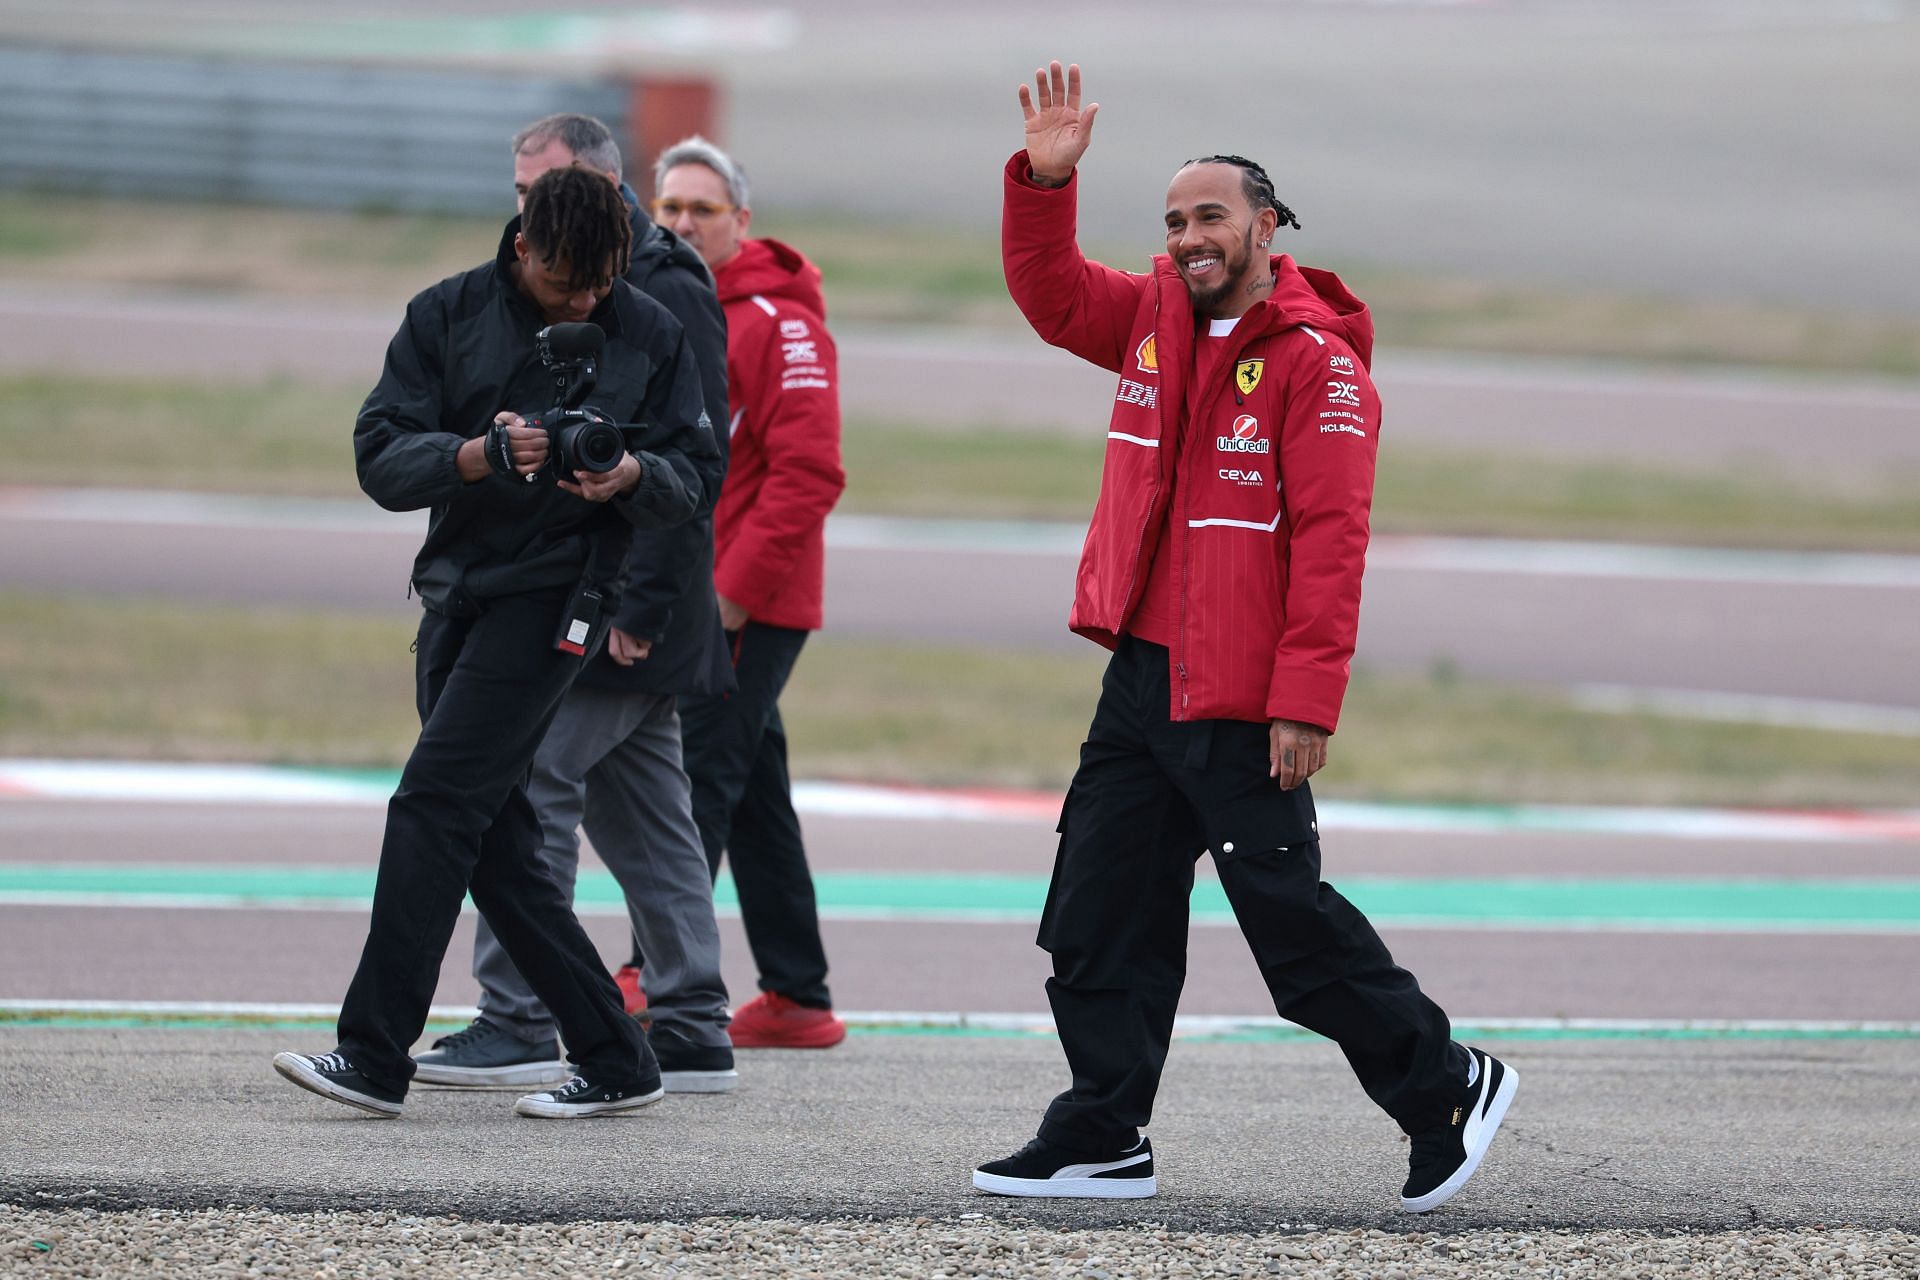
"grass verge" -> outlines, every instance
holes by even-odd
[[[341,212],[0,192],[0,278],[76,288],[144,288],[400,302],[428,283],[492,258],[505,216],[505,185],[500,219],[382,212]],[[1373,310],[1382,346],[1570,357],[1614,358],[1668,364],[1714,363],[1920,376],[1920,322],[1910,317],[1524,287],[1415,273],[1386,264],[1321,263],[1337,267]],[[775,212],[755,220],[758,233],[791,240],[821,265],[831,314],[844,323],[1020,326],[1022,322],[1004,291],[996,236],[990,232]],[[1117,266],[1141,270],[1158,245],[1145,240],[1133,245],[1085,246],[1090,254]]]
[[[285,611],[195,608],[137,601],[102,603],[0,594],[0,755],[398,765],[415,735],[408,622]],[[1920,740],[1580,712],[1552,693],[1444,678],[1356,677],[1331,763],[1315,788],[1326,796],[1435,801],[1854,806],[1911,806],[1913,777],[1920,776]],[[1093,707],[1105,654],[1042,655],[859,642],[828,635],[811,642],[782,703],[797,775],[932,784],[1064,787]]]
[[[1376,531],[1655,541],[1717,545],[1920,551],[1920,471],[1895,469],[1866,477],[1750,468],[1704,471],[1394,447],[1383,458],[1375,503]],[[0,449],[9,460],[9,483],[132,486],[356,498],[350,432],[363,392],[280,381],[237,387],[203,387],[145,380],[68,379],[0,377]],[[844,452],[850,480],[842,510],[877,514],[1084,521],[1096,496],[1103,441],[1096,437],[1001,429],[935,430],[854,419],[845,425]]]

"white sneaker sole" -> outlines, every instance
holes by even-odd
[[[449,1088],[483,1089],[494,1088],[531,1087],[563,1084],[573,1075],[568,1063],[558,1060],[485,1068],[470,1068],[416,1061],[414,1083]]]
[[[738,1071],[733,1069],[723,1071],[683,1071],[662,1073],[663,1088],[669,1093],[710,1094],[732,1091],[738,1085]]]
[[[975,1170],[972,1183],[976,1190],[998,1195],[1039,1198],[1142,1199],[1157,1195],[1157,1177],[1133,1178],[1095,1178],[1022,1179]]]
[[[277,1073],[296,1085],[313,1093],[358,1109],[378,1117],[390,1119],[400,1117],[405,1104],[393,1103],[342,1087],[312,1069],[301,1055],[283,1052],[275,1055],[273,1065]]]
[[[540,1095],[527,1095],[517,1100],[512,1109],[517,1115],[534,1118],[574,1119],[627,1113],[658,1102],[665,1094],[665,1088],[657,1088],[651,1093],[634,1095],[614,1101],[580,1104],[556,1103]]]
[[[1467,1147],[1465,1161],[1451,1176],[1432,1191],[1422,1196],[1413,1198],[1401,1197],[1402,1206],[1410,1212],[1424,1213],[1442,1205],[1460,1191],[1478,1168],[1509,1107],[1517,1088],[1517,1071],[1503,1063],[1506,1073],[1472,1142]]]

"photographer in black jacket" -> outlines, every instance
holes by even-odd
[[[277,1054],[274,1068],[301,1087],[380,1116],[398,1116],[414,1069],[407,1051],[421,1032],[462,899],[469,892],[503,946],[558,1021],[577,1074],[563,1086],[519,1099],[518,1114],[563,1117],[632,1109],[662,1096],[658,1064],[559,887],[535,859],[541,831],[523,788],[536,748],[579,669],[613,613],[631,530],[675,525],[712,508],[721,467],[695,364],[678,321],[622,280],[632,243],[625,208],[614,185],[588,170],[559,169],[533,183],[518,230],[509,226],[496,261],[445,281],[413,298],[354,431],[361,487],[388,510],[432,509],[412,578],[426,610],[416,643],[417,702],[424,726],[389,807],[368,938],[341,1012],[338,1048],[324,1055]],[[542,362],[537,336],[548,325],[589,321],[605,333],[596,382],[583,404],[617,423],[637,425],[616,465],[604,473],[548,474],[550,438],[524,420],[553,404],[555,376]],[[603,601],[597,615],[585,602],[591,588]]]
[[[542,859],[567,891],[576,884],[582,825],[598,855],[624,891],[635,937],[648,956],[646,991],[640,990],[638,961],[615,974],[630,1013],[648,1009],[648,1036],[668,1092],[724,1092],[737,1084],[713,895],[713,881],[692,807],[691,783],[684,769],[678,695],[721,696],[736,685],[713,582],[714,542],[711,517],[704,514],[669,530],[636,534],[629,555],[626,589],[604,651],[593,657],[561,705],[535,758],[527,790],[543,829]],[[554,1021],[483,920],[476,932],[472,973],[481,988],[478,1017],[416,1057],[416,1081],[454,1087],[534,1086],[565,1078]],[[693,249],[647,216],[634,193],[622,184],[633,241],[626,281],[663,304],[681,322],[698,361],[706,408],[713,422],[727,421],[727,329],[709,269]],[[583,167],[621,183],[622,157],[611,130],[594,117],[570,113],[546,117],[521,130],[512,141],[514,186],[522,201],[538,177],[556,168]],[[725,452],[726,432],[715,431],[716,442]]]

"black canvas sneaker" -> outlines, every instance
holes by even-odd
[[[275,1055],[272,1064],[278,1073],[301,1088],[383,1118],[395,1118],[402,1114],[405,1094],[393,1092],[372,1083],[339,1052],[305,1055],[283,1052]]]
[[[542,1042],[529,1042],[480,1017],[458,1032],[435,1040],[431,1051],[415,1056],[415,1082],[446,1087],[493,1088],[550,1085],[567,1081],[573,1072],[561,1057],[558,1040],[550,1038]]]
[[[1107,1159],[1089,1160],[1085,1153],[1071,1151],[1036,1137],[1011,1157],[983,1164],[973,1174],[973,1187],[984,1192],[1013,1196],[1079,1198],[1148,1198],[1158,1193],[1150,1143],[1144,1135],[1131,1147]]]
[[[519,1115],[537,1118],[578,1118],[627,1112],[658,1102],[666,1092],[655,1076],[649,1088],[645,1084],[616,1087],[594,1084],[577,1074],[557,1089],[525,1095],[517,1100],[513,1109]]]
[[[1444,1120],[1437,1126],[1411,1134],[1410,1174],[1401,1194],[1402,1206],[1415,1213],[1427,1212],[1446,1202],[1463,1187],[1479,1165],[1509,1107],[1517,1087],[1517,1073],[1484,1051],[1469,1047],[1478,1072]]]
[[[732,1090],[739,1082],[731,1043],[715,1046],[704,1046],[696,1044],[674,1027],[654,1022],[647,1032],[647,1037],[657,1059],[664,1087],[669,1093],[718,1093]]]

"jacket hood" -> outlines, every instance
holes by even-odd
[[[719,268],[716,274],[719,295],[723,303],[741,300],[756,295],[787,298],[824,318],[825,309],[820,270],[797,250],[776,239],[744,239],[737,254]]]
[[[1246,314],[1264,332],[1301,325],[1340,336],[1368,368],[1371,364],[1374,330],[1370,311],[1365,303],[1352,293],[1334,272],[1298,265],[1290,255],[1282,254],[1270,258],[1276,281],[1272,295]],[[1161,254],[1154,259],[1155,275],[1164,290],[1169,283],[1184,296],[1187,288],[1169,257]]]

